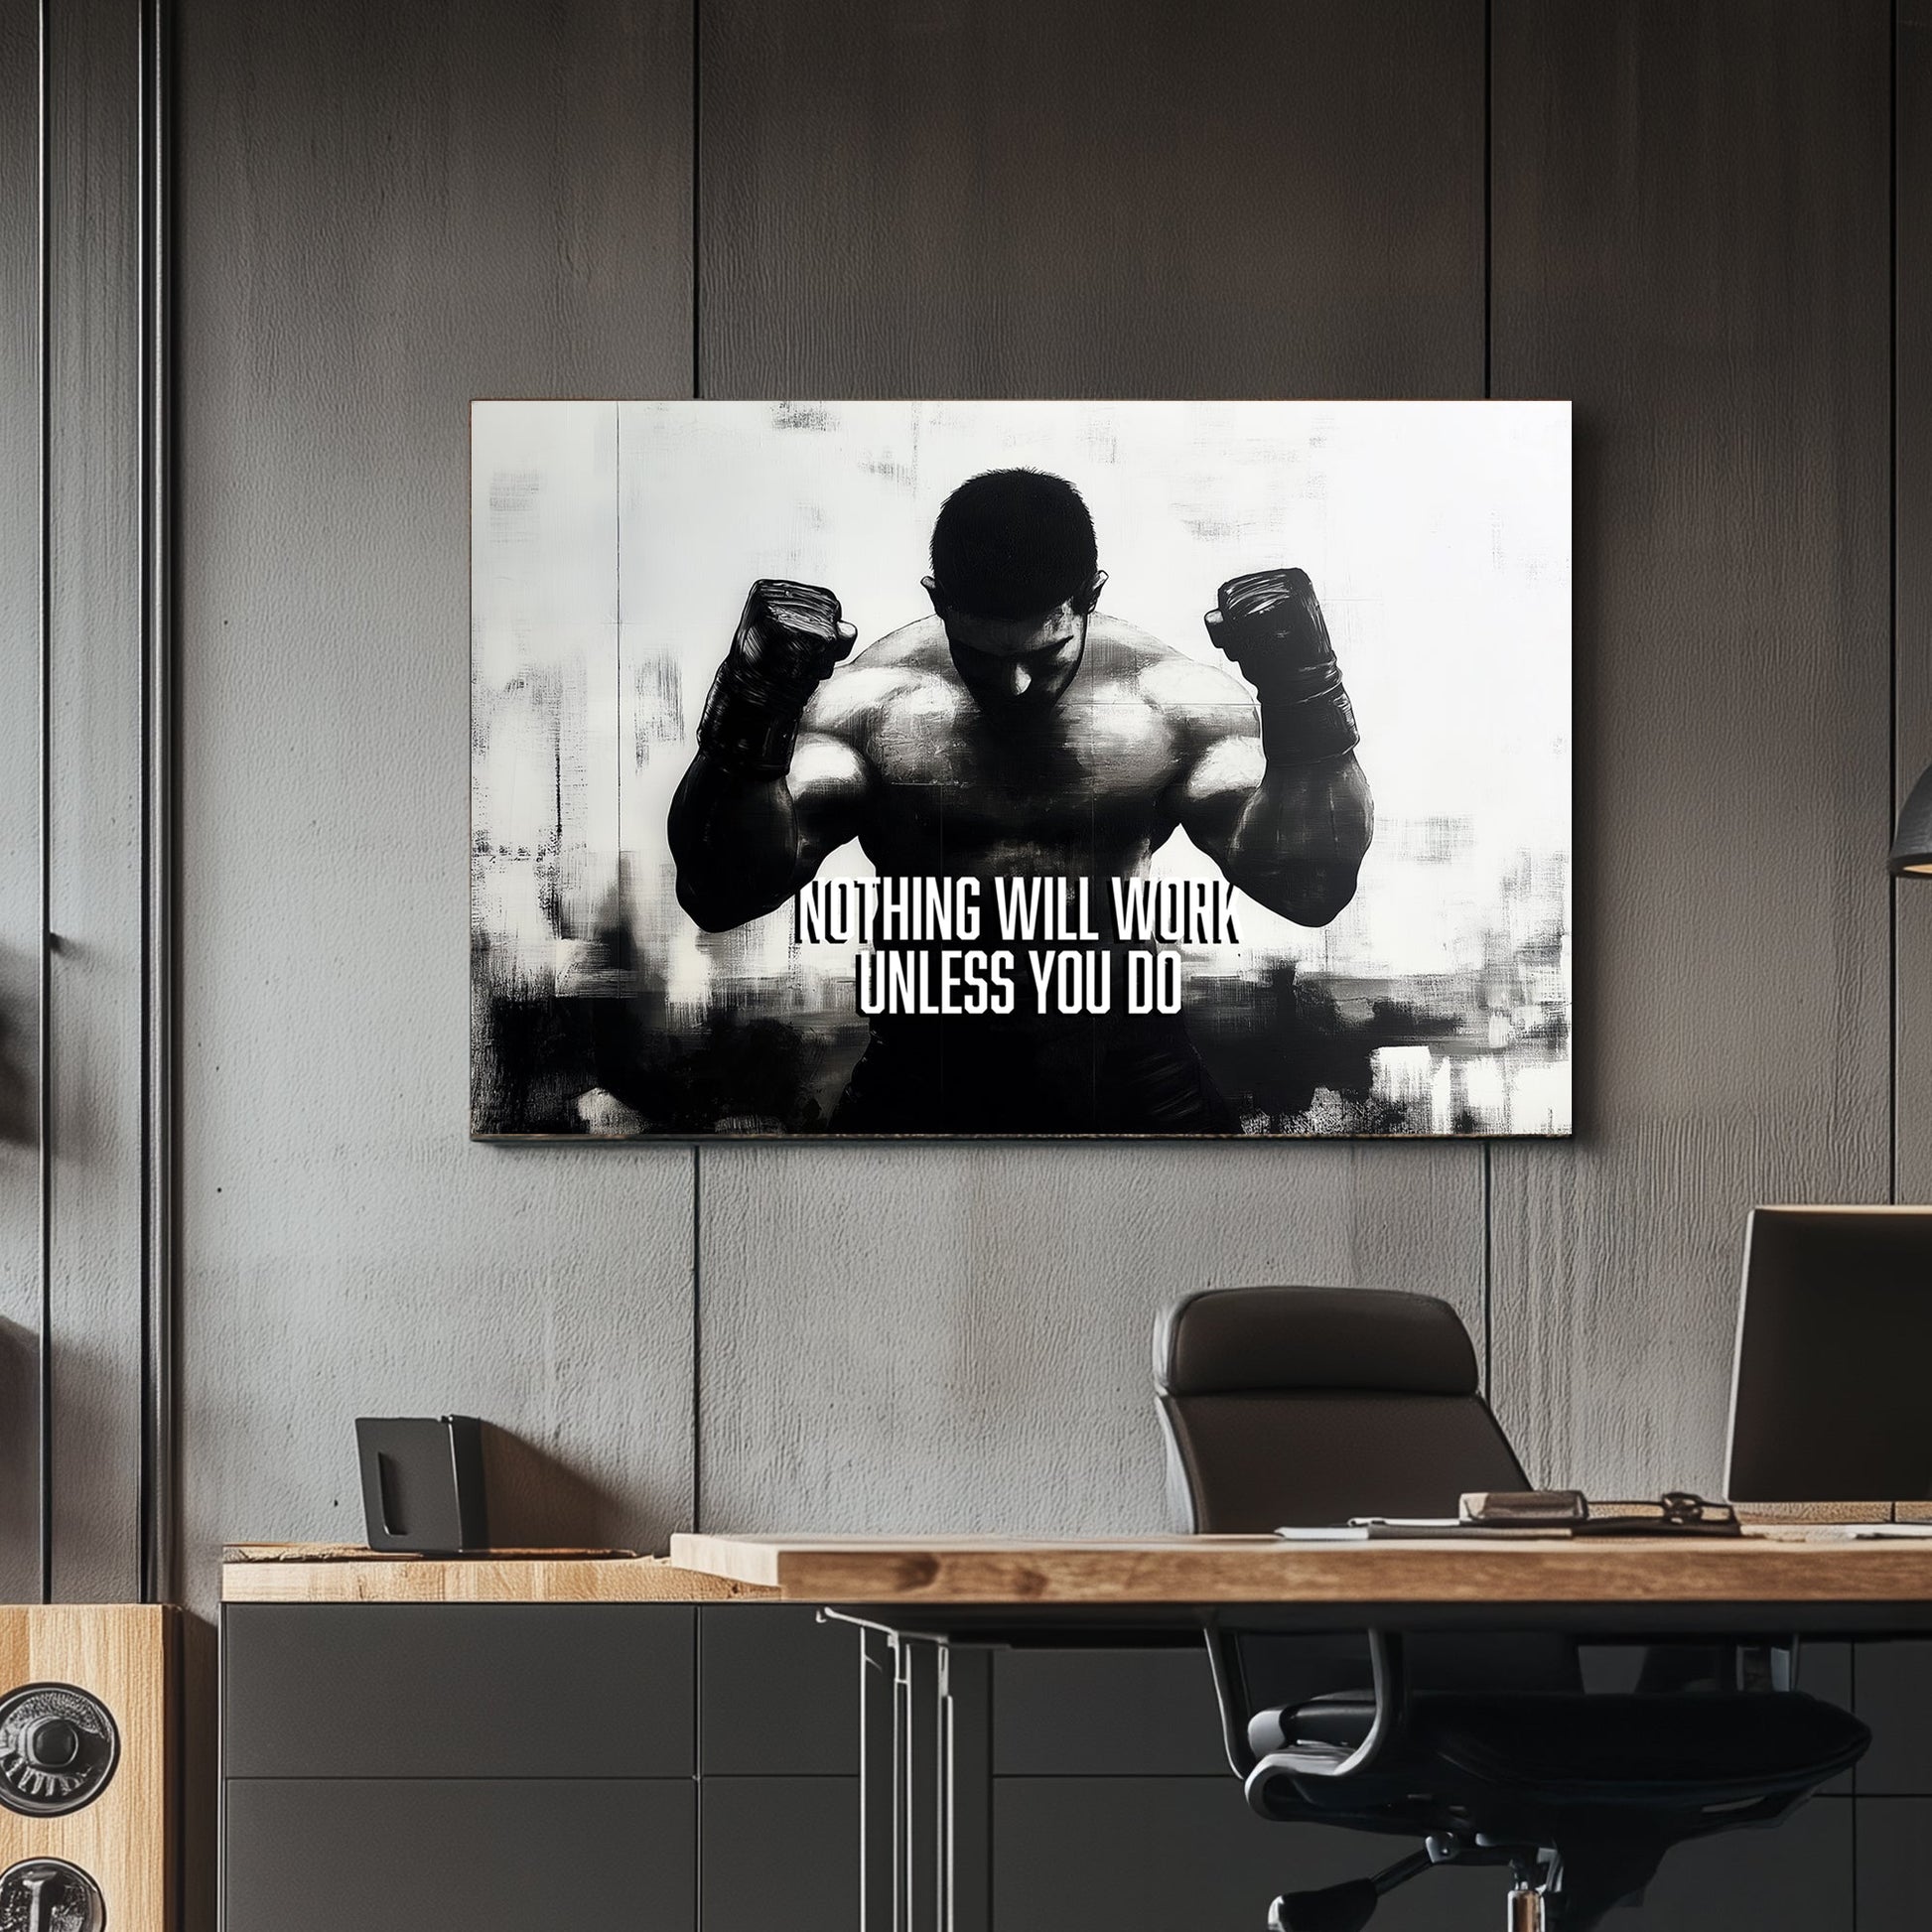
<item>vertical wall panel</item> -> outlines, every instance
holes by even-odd
[[[48,491],[50,925],[56,936],[50,1011],[54,1173],[51,1222],[53,1590],[63,1600],[126,1599],[138,1593],[142,1321],[142,670],[141,9],[137,0],[78,0],[47,10],[49,430]]]
[[[0,1601],[22,1601],[38,1594],[38,1411],[36,1348],[39,1314],[38,1055],[40,915],[40,731],[37,689],[40,641],[39,358],[39,253],[38,26],[35,0],[0,0]]]
[[[689,1514],[691,1161],[686,1151],[475,1147],[467,1141],[468,416],[474,396],[688,394],[690,359],[690,9],[680,0],[290,7],[267,0],[182,0],[181,363],[184,941],[184,1385],[189,1575],[205,1593],[215,1544],[230,1536],[359,1536],[350,1423],[357,1413],[480,1412],[530,1443],[519,1512],[541,1537],[655,1546]]]
[[[1573,396],[1577,404],[1578,867],[1580,1142],[1574,1147],[1503,1146],[1495,1152],[1493,1361],[1505,1419],[1538,1476],[1619,1493],[1719,1483],[1744,1213],[1755,1201],[1879,1200],[1888,1185],[1885,827],[1888,715],[1887,478],[1889,8],[1882,1],[1608,0],[1564,7],[1496,0],[1494,39],[1493,368],[1499,396]]]
[[[1895,599],[1896,803],[1932,761],[1932,7],[1923,0],[1898,0],[1896,59],[1894,573]],[[1932,881],[1910,880],[1896,886],[1895,1147],[1897,1199],[1932,1200]]]
[[[701,385],[715,395],[1458,396],[1481,393],[1481,7],[1477,0],[1204,1],[1181,10],[1151,0],[704,0]]]
[[[716,1527],[1109,1531],[1167,1527],[1165,1463],[1151,1393],[1151,1336],[1158,1310],[1192,1288],[1275,1281],[1416,1287],[1449,1296],[1480,1333],[1480,1190],[1468,1150],[1100,1146],[959,1146],[705,1150],[702,1518]]]
[[[706,1],[701,75],[700,378],[714,395],[1479,395],[1482,305],[1482,8],[1476,4],[1115,5],[1086,0]],[[1196,1286],[1245,1281],[1359,1282],[1449,1293],[1480,1328],[1480,1156],[1470,1147],[957,1146],[704,1150],[702,1515],[712,1525],[1143,1527],[1163,1521],[1162,1462],[1151,1412],[1147,1342],[1156,1309]]]

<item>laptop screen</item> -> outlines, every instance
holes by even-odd
[[[1754,1502],[1887,1502],[1932,1499],[1932,1208],[1757,1207],[1749,1218],[1734,1373],[1726,1488],[1731,1500]]]

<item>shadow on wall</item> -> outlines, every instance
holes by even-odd
[[[33,1148],[38,1137],[35,1106],[37,1049],[34,1021],[38,989],[36,963],[12,949],[0,949],[0,1156],[12,1150]]]
[[[487,1500],[489,1536],[493,1546],[504,1549],[601,1549],[613,1547],[626,1515],[620,1499],[546,1449],[492,1424],[483,1431],[484,1487]]]
[[[33,1332],[12,1321],[0,1317],[0,1601],[19,1597],[38,1565],[38,1459],[37,1445],[36,1344]]]
[[[37,1339],[33,1329],[8,1316],[32,1314],[32,1228],[37,1209],[33,1168],[38,1141],[36,1017],[38,1002],[38,962],[17,948],[0,947],[0,1239],[9,1262],[21,1260],[19,1273],[0,1269],[0,1600],[25,1599],[39,1581]]]

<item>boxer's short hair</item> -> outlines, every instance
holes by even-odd
[[[946,605],[969,616],[1008,620],[1041,616],[1078,597],[1090,588],[1098,562],[1092,518],[1078,490],[1066,480],[1028,468],[982,473],[959,485],[940,508],[931,536],[931,572]]]

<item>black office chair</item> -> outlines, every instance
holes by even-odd
[[[1641,1890],[1672,1844],[1739,1826],[1773,1823],[1863,1754],[1870,1734],[1854,1717],[1790,1688],[1791,1647],[1678,1646],[1649,1653],[1637,1691],[1586,1694],[1577,1644],[1555,1636],[1406,1636],[1396,1627],[1310,1637],[1270,1631],[1263,1616],[1231,1615],[1208,1634],[1230,1761],[1260,1816],[1414,1837],[1424,1848],[1370,1878],[1276,1899],[1268,1922],[1280,1932],[1360,1932],[1385,1892],[1443,1862],[1509,1865],[1511,1932],[1581,1932]],[[1463,1491],[1527,1489],[1523,1469],[1479,1391],[1473,1348],[1454,1311],[1437,1299],[1384,1291],[1253,1288],[1201,1293],[1177,1305],[1156,1330],[1156,1375],[1177,1499],[1188,1528],[1202,1533],[1264,1533],[1283,1524],[1321,1525],[1357,1516],[1454,1516]]]

